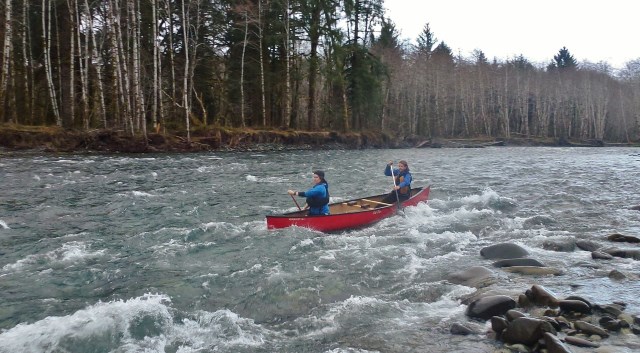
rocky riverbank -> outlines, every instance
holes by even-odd
[[[419,136],[409,136],[397,138],[387,134],[376,132],[347,133],[331,131],[314,132],[290,130],[269,130],[237,129],[214,127],[194,131],[189,139],[182,134],[168,132],[162,133],[150,133],[145,136],[133,136],[121,130],[99,130],[83,131],[67,130],[55,127],[37,127],[10,125],[2,125],[0,129],[0,149],[6,151],[28,151],[62,153],[148,153],[171,152],[194,152],[224,150],[244,151],[298,149],[355,149],[378,148],[480,148],[490,146],[518,145],[523,146],[603,146],[608,145],[601,141],[573,141],[519,137],[508,139],[499,139],[484,137],[469,139],[430,139]]]
[[[500,352],[572,352],[571,347],[587,348],[595,352],[617,352],[619,347],[629,348],[633,351],[640,349],[640,315],[636,312],[626,312],[627,304],[621,300],[608,303],[595,303],[588,299],[578,296],[558,297],[540,285],[535,284],[519,293],[500,289],[500,272],[504,271],[521,276],[529,276],[534,283],[537,276],[562,276],[563,269],[546,266],[538,260],[529,257],[527,250],[515,244],[503,243],[484,247],[479,255],[491,262],[496,271],[480,265],[449,275],[448,281],[477,288],[475,293],[461,300],[468,305],[466,315],[472,320],[468,323],[453,323],[450,328],[451,333],[459,335],[478,334],[486,335],[487,339],[501,341],[504,345]],[[590,251],[594,266],[608,268],[601,273],[621,285],[626,281],[638,281],[638,274],[618,270],[615,266],[615,258],[640,260],[640,238],[618,234],[610,234],[601,242],[578,240],[567,242],[546,242],[544,249],[562,252],[571,251]],[[621,245],[611,246],[607,242],[614,242]],[[486,321],[490,326],[479,326]]]

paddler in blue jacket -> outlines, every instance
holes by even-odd
[[[330,198],[328,188],[328,184],[324,177],[325,175],[324,171],[320,170],[313,171],[313,187],[306,191],[302,192],[288,190],[288,194],[297,196],[306,197],[306,202],[309,209],[308,215],[329,215],[329,208],[328,206]]]
[[[412,177],[409,169],[408,164],[405,160],[400,160],[398,163],[398,168],[392,171],[393,161],[389,161],[385,168],[384,173],[387,176],[391,176],[395,177],[395,184],[393,190],[381,201],[385,203],[395,203],[399,201],[404,201],[410,198],[411,194],[411,185]]]

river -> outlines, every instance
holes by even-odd
[[[607,275],[612,269],[640,275],[640,261],[619,258],[596,262],[587,251],[560,252],[545,249],[544,242],[579,238],[603,242],[611,232],[640,237],[640,212],[629,208],[640,204],[640,148],[603,148],[492,147],[479,149],[408,149],[252,152],[215,152],[198,154],[128,155],[48,155],[16,154],[0,158],[0,352],[319,352],[342,353],[394,352],[491,352],[501,345],[484,334],[457,337],[448,332],[452,322],[468,322],[460,299],[475,289],[447,282],[447,275],[474,265],[492,268],[491,261],[481,258],[479,249],[499,242],[512,242],[526,248],[533,257],[565,272],[560,276],[532,276],[496,271],[503,279],[493,287],[525,290],[538,283],[561,297],[577,294],[596,302],[624,301],[630,314],[640,314],[640,280],[612,280]],[[325,169],[333,202],[390,191],[392,180],[382,174],[387,160],[407,159],[416,186],[432,185],[429,202],[405,210],[370,227],[360,230],[328,235],[300,228],[267,231],[264,215],[297,209],[285,190],[310,188],[312,169]],[[640,347],[637,340],[612,344],[623,352]]]

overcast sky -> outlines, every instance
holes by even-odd
[[[621,68],[628,61],[640,58],[640,3],[635,0],[611,0],[601,1],[566,0],[385,0],[386,14],[401,32],[401,38],[414,42],[427,22],[438,41],[444,41],[456,55],[460,54],[469,58],[474,49],[481,49],[490,61],[495,57],[502,61],[513,58],[521,54],[534,63],[548,64],[564,45],[579,63],[585,60],[592,62],[606,61],[615,68]]]

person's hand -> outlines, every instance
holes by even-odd
[[[391,159],[388,163],[389,166],[392,166],[393,165],[393,161]]]
[[[394,186],[393,190],[398,190],[401,188],[398,186]]]
[[[292,190],[289,190],[287,191],[289,195],[294,195],[298,193]]]

